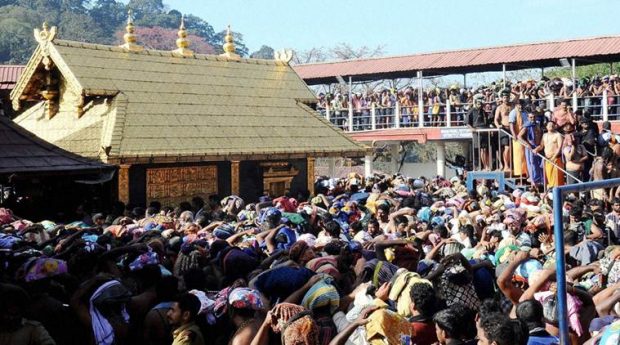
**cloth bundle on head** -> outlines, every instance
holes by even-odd
[[[306,283],[315,273],[307,268],[298,268],[282,266],[265,271],[256,277],[250,285],[251,287],[255,288],[265,295],[273,302],[279,299],[283,300]]]
[[[402,336],[412,336],[412,328],[410,323],[404,318],[398,314],[386,308],[381,308],[370,314],[369,319],[370,321],[365,325],[366,333],[366,339],[370,345],[397,344],[401,344]]]
[[[279,249],[289,250],[292,245],[296,242],[297,236],[294,230],[287,226],[282,226],[277,232],[275,239],[277,243],[276,247]]]
[[[431,282],[422,278],[419,274],[405,271],[400,271],[403,273],[398,273],[392,283],[389,294],[389,299],[396,302],[396,310],[399,315],[407,318],[412,316],[410,306],[412,302],[410,293],[413,285],[417,283],[424,283],[432,286]]]
[[[11,210],[6,208],[0,208],[0,225],[10,224],[10,223],[14,221],[14,218]]]
[[[14,235],[2,233],[0,233],[0,248],[5,249],[12,249],[14,245],[19,243],[23,241],[24,240],[20,237]]]
[[[309,310],[314,310],[323,307],[329,306],[330,313],[334,315],[340,304],[340,297],[337,290],[331,283],[332,279],[329,278],[320,280],[311,287],[306,293],[302,300],[302,305]]]
[[[320,257],[312,259],[306,264],[306,268],[307,268],[317,273],[323,273],[327,274],[336,279],[340,279],[340,273],[337,267],[337,261],[336,257],[332,256],[323,256],[325,257]]]
[[[495,261],[494,263],[496,267],[498,264],[507,262],[512,252],[519,251],[520,249],[518,246],[514,245],[509,245],[507,246],[501,247],[496,251],[495,256]]]
[[[301,257],[306,250],[310,248],[310,246],[304,241],[303,240],[299,240],[292,245],[289,251],[289,258],[297,263]]]
[[[558,317],[557,302],[557,297],[555,293],[550,291],[541,292],[535,293],[534,298],[543,305],[543,313],[546,320],[545,321],[552,324],[557,325],[559,321]],[[582,305],[582,303],[580,299],[571,294],[567,294],[569,326],[578,336],[582,335],[583,331],[579,317]]]
[[[240,248],[231,246],[224,249],[219,255],[221,259],[221,266],[227,279],[234,280],[238,278],[244,278],[259,265],[258,259],[250,255]]]
[[[314,247],[316,243],[316,236],[310,233],[304,233],[299,236],[298,241],[303,241],[307,243],[309,247]]]
[[[215,228],[213,231],[213,234],[216,238],[224,240],[233,235],[235,230],[234,226],[228,223],[223,223]]]
[[[149,248],[149,251],[140,255],[133,260],[129,265],[130,271],[134,271],[139,270],[143,268],[148,265],[159,265],[159,259],[157,254]]]
[[[25,271],[24,281],[29,282],[36,281],[50,277],[51,277],[69,272],[68,271],[67,263],[63,260],[61,260],[50,258],[30,258],[24,265],[24,273]]]
[[[281,303],[276,306],[273,311],[274,318],[271,326],[273,331],[281,334],[282,341],[282,345],[318,345],[319,341],[318,336],[319,332],[318,327],[311,316],[311,312],[299,305],[288,303]]]
[[[397,271],[399,267],[387,261],[381,261],[377,259],[373,259],[368,261],[364,265],[364,275],[367,277],[371,277],[371,281],[374,286],[377,287],[381,286],[384,282],[389,282]]]
[[[192,294],[197,297],[201,304],[198,314],[203,314],[213,309],[215,305],[215,301],[211,300],[213,299],[208,298],[205,292],[198,290],[195,289],[188,291],[191,295]]]
[[[260,294],[257,290],[250,289],[250,288],[241,287],[235,289],[231,291],[228,297],[228,302],[233,308],[240,309],[262,310],[264,307]]]
[[[224,212],[229,212],[235,214],[236,214],[241,210],[244,208],[245,204],[243,200],[243,199],[238,196],[234,195],[231,195],[222,199],[220,203],[222,207]]]
[[[106,309],[108,305],[120,304],[121,316],[125,323],[129,322],[129,315],[126,310],[125,305],[131,297],[131,293],[119,282],[114,279],[103,284],[95,291],[90,299],[89,309],[91,320],[91,324],[95,339],[95,344],[100,345],[111,345],[115,343],[115,338],[114,331],[110,323],[101,312],[101,308]]]
[[[529,281],[529,278],[536,272],[543,269],[542,263],[534,259],[529,259],[520,264],[515,270],[515,275],[522,278],[527,281]]]

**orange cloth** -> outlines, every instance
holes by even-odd
[[[561,158],[557,157],[553,160],[557,167],[549,162],[545,161],[545,175],[547,186],[547,188],[564,185],[565,184],[564,179],[564,173],[556,167],[565,168]]]

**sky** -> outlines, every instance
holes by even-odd
[[[567,39],[620,34],[618,22],[620,0],[518,0],[514,1],[490,0],[445,0],[441,1],[397,0],[388,1],[374,0],[197,0],[164,0],[165,4],[184,13],[195,14],[209,22],[217,32],[230,24],[233,31],[238,31],[244,35],[244,40],[251,52],[259,49],[261,45],[266,44],[277,50],[284,48],[289,49],[305,50],[315,47],[331,47],[342,41],[356,47],[367,46],[372,47],[383,46],[385,55],[402,55],[447,50]]]

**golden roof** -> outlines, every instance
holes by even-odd
[[[366,149],[331,125],[306,104],[315,101],[314,94],[285,61],[238,58],[198,54],[180,57],[174,52],[146,50],[130,51],[123,47],[55,40],[36,50],[11,95],[14,105],[22,105],[29,101],[41,102],[20,115],[15,121],[39,136],[69,151],[108,162],[166,162],[238,159],[261,159],[311,156],[362,156]],[[46,108],[38,93],[43,60],[47,57],[61,76],[58,111],[51,117],[43,116]]]

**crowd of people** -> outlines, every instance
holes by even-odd
[[[171,207],[152,201],[147,208],[127,207],[121,203],[109,214],[81,214],[75,222],[61,225],[49,220],[33,222],[19,217],[8,209],[0,209],[0,345],[53,344],[249,344],[253,345],[470,344],[520,345],[559,344],[555,243],[553,211],[561,212],[564,223],[564,255],[566,260],[569,333],[572,344],[618,345],[620,321],[620,198],[607,198],[617,192],[568,195],[561,210],[551,210],[551,195],[532,190],[499,193],[493,181],[484,181],[468,192],[461,175],[453,178],[409,178],[398,174],[363,177],[352,173],[342,178],[318,177],[314,194],[285,195],[277,198],[262,197],[257,203],[249,203],[237,196],[200,198]]]
[[[571,99],[576,94],[578,101],[577,110],[588,112],[598,118],[603,114],[603,95],[606,90],[607,102],[607,111],[611,119],[615,119],[620,113],[620,77],[612,75],[599,77],[585,78],[576,81],[574,86],[572,80],[564,78],[555,78],[551,79],[544,77],[538,81],[532,80],[499,82],[474,88],[461,88],[456,85],[445,88],[433,87],[422,91],[422,100],[425,126],[446,126],[447,103],[450,104],[451,121],[454,126],[463,124],[464,116],[473,105],[475,96],[482,96],[484,111],[492,115],[500,104],[502,91],[508,90],[510,101],[514,103],[521,101],[542,113],[549,109],[548,96],[553,94],[556,100]],[[386,88],[370,93],[355,92],[350,95],[346,92],[331,94],[319,93],[317,109],[324,113],[329,109],[332,122],[343,129],[348,129],[349,113],[349,102],[353,111],[353,130],[371,129],[371,109],[374,105],[376,116],[376,128],[389,128],[394,124],[396,103],[400,108],[400,127],[419,126],[419,102],[418,87],[408,86],[399,90]]]

